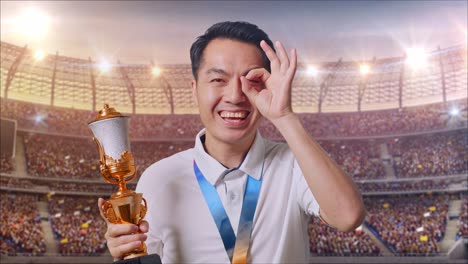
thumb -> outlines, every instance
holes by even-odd
[[[241,76],[241,84],[243,93],[244,93],[252,104],[255,105],[255,99],[259,92],[253,87],[251,86],[245,76]]]

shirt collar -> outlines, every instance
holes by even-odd
[[[207,130],[203,129],[197,134],[195,141],[195,161],[206,179],[208,181],[214,186],[223,176],[236,169],[229,169],[224,166],[205,151],[201,138]],[[257,130],[255,139],[244,160],[240,166],[237,169],[258,180],[262,177],[263,166],[265,154],[265,143],[263,138]]]

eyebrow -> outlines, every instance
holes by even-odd
[[[228,75],[228,74],[225,70],[218,68],[212,68],[208,69],[205,73],[207,74],[218,73],[216,74]]]
[[[226,71],[220,68],[210,68],[204,73],[209,74],[210,74],[214,73],[224,75],[229,75]],[[251,70],[256,69],[263,68],[260,66],[253,66],[242,73],[242,76],[246,76]]]

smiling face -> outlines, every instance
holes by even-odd
[[[261,116],[257,109],[251,104],[243,92],[240,77],[245,75],[252,69],[264,67],[260,50],[255,45],[234,40],[219,38],[211,41],[204,50],[201,64],[198,73],[197,80],[192,80],[192,88],[199,107],[201,119],[206,129],[206,135],[210,140],[228,144],[250,144],[252,143],[259,124],[259,120]]]

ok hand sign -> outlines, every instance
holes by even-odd
[[[282,117],[292,114],[291,96],[292,82],[296,71],[297,63],[297,56],[295,48],[291,50],[290,59],[282,44],[278,41],[275,43],[277,54],[263,39],[260,44],[270,61],[271,65],[271,74],[264,68],[251,70],[245,77],[241,77],[242,85],[242,90],[246,95],[250,101],[260,112],[263,116],[272,122]]]

